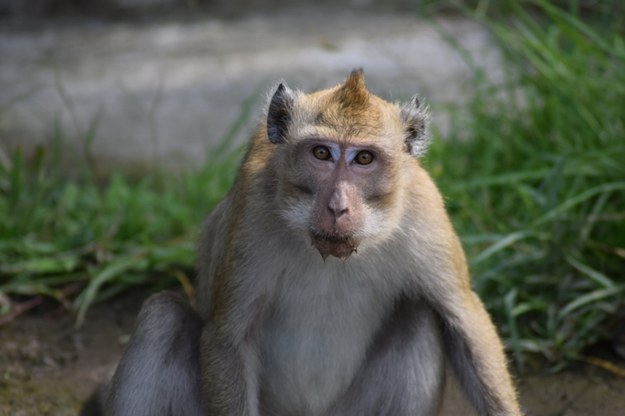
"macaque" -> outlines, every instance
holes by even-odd
[[[416,97],[402,105],[388,102],[368,92],[361,69],[355,71],[340,85],[308,95],[279,84],[269,101],[264,117],[244,157],[231,191],[206,219],[199,247],[199,269],[196,311],[175,294],[163,293],[148,300],[139,315],[137,328],[109,386],[102,394],[105,415],[318,416],[392,416],[437,415],[440,410],[448,363],[477,415],[521,415],[500,340],[485,308],[471,288],[466,260],[434,182],[417,161],[427,148],[427,110]]]

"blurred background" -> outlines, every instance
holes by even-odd
[[[98,169],[160,166],[178,170],[202,165],[207,149],[223,140],[232,125],[239,121],[246,104],[252,108],[243,130],[232,138],[239,144],[247,136],[271,87],[281,80],[306,91],[338,84],[353,68],[364,67],[371,90],[388,98],[405,99],[418,92],[433,103],[451,103],[466,99],[471,71],[440,31],[444,30],[486,68],[493,79],[502,71],[496,54],[489,43],[487,31],[474,22],[444,15],[418,19],[415,5],[408,1],[383,2],[359,1],[331,2],[126,0],[88,1],[36,1],[36,7],[26,7],[30,2],[2,0],[8,20],[0,43],[1,67],[2,136],[10,143],[33,146],[49,143],[57,124],[67,150],[83,148],[86,135]]]
[[[75,414],[80,402],[118,359],[141,299],[154,291],[172,287],[192,295],[194,250],[199,222],[227,192],[244,146],[260,117],[267,95],[279,81],[308,92],[340,83],[354,68],[364,68],[369,90],[386,99],[401,101],[419,93],[431,107],[433,145],[422,161],[440,187],[469,257],[475,288],[483,298],[505,342],[512,367],[519,373],[521,397],[529,415],[617,415],[625,406],[625,5],[618,0],[465,0],[345,0],[339,1],[211,0],[0,0],[0,366],[6,369],[0,381],[0,414]],[[467,414],[456,396],[444,414]]]

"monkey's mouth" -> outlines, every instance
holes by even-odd
[[[310,233],[311,243],[319,252],[324,259],[331,255],[340,259],[345,260],[352,254],[356,252],[360,242],[359,239],[352,235],[345,235],[334,233],[325,233],[312,230]]]

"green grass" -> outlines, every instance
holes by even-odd
[[[531,353],[546,357],[553,365],[563,365],[580,358],[586,347],[602,337],[609,337],[614,315],[625,307],[625,40],[618,28],[621,17],[594,16],[591,25],[572,13],[542,1],[508,2],[493,15],[481,5],[475,17],[491,28],[505,63],[505,79],[500,85],[490,85],[478,62],[467,62],[475,71],[476,92],[467,106],[451,110],[453,123],[450,138],[435,141],[425,161],[446,198],[449,210],[469,255],[475,285],[493,315],[519,367]],[[112,175],[103,186],[87,170],[77,179],[67,180],[54,153],[38,153],[32,166],[25,167],[18,152],[0,164],[0,303],[8,313],[8,296],[16,303],[37,296],[51,297],[77,310],[79,323],[91,304],[142,284],[160,288],[178,280],[184,285],[191,278],[196,234],[201,219],[229,189],[238,153],[227,149],[228,137],[222,149],[200,171],[165,177],[151,172],[139,180],[131,180],[121,174]],[[232,137],[247,116],[248,107],[233,128]]]
[[[37,296],[51,297],[77,312],[77,324],[81,324],[89,307],[96,301],[105,299],[139,285],[157,288],[171,285],[176,278],[187,289],[192,278],[197,231],[202,219],[226,193],[232,181],[241,149],[233,149],[229,144],[248,116],[251,99],[244,107],[240,120],[235,123],[220,147],[211,150],[204,168],[191,173],[171,174],[147,173],[142,179],[132,180],[120,173],[112,174],[104,183],[89,170],[87,162],[78,177],[71,179],[59,168],[61,164],[56,154],[38,149],[33,162],[25,167],[19,150],[0,164],[0,300],[3,300],[0,315],[10,313],[7,295],[17,302]]]
[[[506,64],[505,82],[493,86],[484,81],[486,74],[478,68],[475,73],[477,92],[463,112],[459,112],[450,140],[435,142],[428,159],[429,166],[447,199],[449,209],[469,254],[475,285],[495,317],[518,364],[522,366],[527,352],[539,353],[553,363],[565,363],[578,358],[585,348],[602,336],[611,337],[608,329],[617,312],[625,305],[625,38],[613,27],[604,24],[595,29],[574,15],[542,1],[531,1],[533,8],[530,14],[516,2],[511,2],[507,18],[478,17],[492,30]],[[479,68],[479,63],[469,62],[472,67]]]

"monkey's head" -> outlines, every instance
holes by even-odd
[[[377,244],[389,237],[398,229],[403,209],[402,198],[406,182],[410,181],[408,165],[417,163],[415,157],[426,149],[426,110],[415,97],[403,106],[383,100],[367,91],[362,70],[354,70],[344,83],[333,88],[309,94],[293,91],[280,83],[270,101],[267,112],[267,137],[275,146],[273,154],[277,186],[275,199],[288,226],[298,234],[306,236],[323,257],[332,256],[345,259],[358,250]]]

